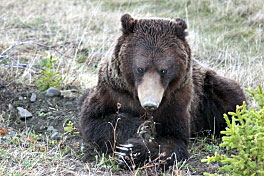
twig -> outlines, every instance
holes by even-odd
[[[164,159],[166,160],[161,160],[161,157],[164,157],[165,155],[164,151],[163,153],[159,154],[159,156],[153,160],[147,163],[141,167],[140,166],[139,170],[153,167],[159,165],[164,164],[171,158]],[[156,162],[159,161],[158,163]]]
[[[25,44],[32,43],[28,41],[24,42],[19,42],[14,44],[10,46],[6,49],[0,54],[0,58],[7,56],[4,54],[6,53],[13,48],[17,46],[24,45]]]
[[[47,49],[52,49],[62,55],[65,55],[56,49],[54,48],[61,45],[56,45],[50,46],[37,42],[31,40],[29,41],[20,41],[12,45],[11,45],[3,51],[2,52],[0,55],[0,60],[6,58],[8,58],[8,55],[6,53],[10,50],[18,46],[23,45],[33,44],[37,45],[41,47],[43,47]],[[68,43],[70,42],[65,42]]]
[[[75,176],[77,176],[79,175],[75,172],[68,169],[63,169],[65,170],[61,171],[61,173],[66,175],[67,174],[71,174]]]
[[[6,67],[13,68],[26,69],[30,71],[31,72],[36,73],[39,71],[35,70],[36,68],[33,69],[33,67],[28,67],[28,65],[26,64],[10,65],[4,64],[0,64],[0,67]]]
[[[121,118],[117,118],[115,125],[114,127],[113,124],[109,122],[108,123],[112,126],[114,134],[114,139],[112,149],[113,153],[112,156],[114,159],[114,154],[115,156],[114,152],[116,148],[117,135],[116,137],[117,134],[116,133],[118,122],[120,119]]]

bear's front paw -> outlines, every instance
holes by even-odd
[[[133,169],[138,167],[142,165],[147,161],[148,161],[148,157],[150,160],[150,152],[148,149],[147,145],[144,140],[136,138],[131,138],[133,139],[129,139],[126,144],[120,144],[120,145],[116,147],[116,153],[115,151],[116,160],[119,166],[123,168],[131,168]]]
[[[152,142],[155,138],[156,135],[155,122],[149,120],[144,122],[138,127],[137,132],[137,136],[145,140],[145,141]]]

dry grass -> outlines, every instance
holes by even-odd
[[[1,157],[0,155],[1,160],[1,164],[0,171],[1,175],[15,174],[20,175],[68,175],[66,174],[75,175],[85,175],[89,172],[89,168],[87,164],[82,164],[75,161],[75,159],[69,157],[69,155],[65,156],[65,154],[59,147],[55,147],[49,144],[42,141],[41,142],[35,141],[36,139],[27,135],[23,133],[20,133],[21,136],[12,139],[13,141],[16,140],[16,142],[13,142],[13,145],[5,145],[1,146]],[[72,171],[79,167],[81,167],[78,172]]]
[[[1,68],[1,73],[5,75],[9,72],[7,79],[11,79],[28,84],[34,84],[38,71],[36,66],[41,59],[45,59],[48,52],[58,60],[56,69],[62,73],[63,77],[63,81],[65,85],[75,85],[80,86],[84,89],[95,84],[96,80],[94,73],[98,60],[105,55],[118,35],[120,26],[119,18],[124,12],[128,12],[137,17],[153,16],[168,17],[174,18],[179,16],[187,20],[189,28],[189,39],[192,49],[194,57],[216,68],[225,75],[233,78],[241,82],[244,87],[254,87],[259,84],[263,83],[263,34],[263,2],[260,0],[254,1],[216,1],[202,0],[194,2],[181,0],[176,2],[172,1],[123,1],[119,0],[105,1],[57,1],[53,0],[35,1],[33,2],[25,0],[18,1],[10,0],[1,6],[0,36],[1,40],[0,51],[20,42],[27,42],[25,44],[14,47],[7,52],[7,59],[0,58]],[[9,67],[27,63],[28,68],[21,70]]]
[[[218,70],[221,74],[239,81],[244,88],[252,89],[260,85],[264,85],[264,2],[260,0],[227,0],[223,1],[217,0],[199,0],[195,1],[187,0],[134,1],[130,0],[125,1],[121,0],[100,1],[90,0],[36,0],[32,1],[24,0],[10,0],[0,5],[0,75],[2,79],[27,85],[35,85],[41,69],[38,62],[47,58],[48,52],[57,60],[55,69],[61,73],[64,86],[77,86],[83,90],[96,84],[96,68],[100,59],[109,53],[114,41],[120,34],[120,16],[127,11],[137,18],[149,16],[170,17],[168,18],[182,17],[187,21],[189,34],[188,39],[192,49],[193,57]],[[90,172],[91,168],[82,162],[78,173],[71,172],[71,167],[78,167],[79,161],[68,159],[61,153],[59,148],[42,152],[34,151],[26,147],[21,140],[18,145],[3,146],[5,154],[0,156],[0,173],[6,174],[35,175],[83,175],[97,172]],[[26,65],[25,69],[22,64]]]

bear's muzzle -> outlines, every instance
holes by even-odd
[[[143,108],[148,111],[152,111],[158,109],[159,106],[162,100],[163,95],[164,93],[164,89],[160,81],[160,75],[157,73],[153,72],[147,73],[149,72],[145,73],[140,84],[138,85],[137,90],[138,95],[140,103]]]

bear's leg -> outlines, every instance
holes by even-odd
[[[115,113],[116,109],[108,105],[115,103],[110,102],[109,98],[103,98],[109,96],[101,96],[102,94],[95,92],[91,96],[91,97],[87,99],[82,107],[81,119],[80,124],[80,128],[81,134],[85,142],[95,143],[103,153],[109,153],[113,152],[114,148],[114,141],[116,145],[122,143],[135,136],[137,129],[141,122],[138,118],[132,116],[132,115],[125,113]]]
[[[236,109],[236,105],[241,105],[246,99],[244,94],[240,86],[234,81],[230,79],[222,77],[218,75],[212,71],[208,71],[205,78],[204,83],[203,92],[203,96],[200,103],[200,115],[196,118],[204,120],[204,126],[202,130],[209,130],[211,134],[218,135],[220,134],[220,131],[224,130],[226,126],[226,123],[223,117],[223,113],[234,112]],[[201,129],[201,123],[196,126],[197,130]],[[198,132],[200,131],[195,131]]]
[[[174,163],[188,159],[189,155],[187,148],[187,144],[181,140],[173,138],[161,138],[151,142],[146,141],[141,138],[133,138],[129,139],[126,143],[117,147],[117,156],[119,163],[120,167],[139,167],[144,165],[159,164],[166,167],[173,165]]]
[[[159,164],[166,167],[172,165],[177,161],[182,161],[188,159],[189,153],[188,155],[187,147],[189,138],[188,119],[188,115],[183,113],[178,112],[179,117],[186,117],[175,121],[173,120],[169,121],[159,122],[155,125],[156,129],[156,134],[157,134],[153,140],[146,140],[140,137],[128,139],[125,144],[117,147],[118,154],[117,157],[120,162],[121,167],[139,167],[144,165],[155,164]],[[173,113],[169,113],[168,109],[167,114],[170,118],[170,114],[175,114]],[[170,119],[165,117],[164,119]]]
[[[140,121],[137,118],[125,113],[120,113],[118,114],[113,114],[104,116],[104,118],[91,118],[86,122],[88,122],[86,127],[85,136],[86,141],[93,142],[99,147],[102,152],[106,153],[110,153],[114,151],[114,145],[116,145],[124,143],[130,138],[135,137],[136,131],[139,125],[140,125]]]

